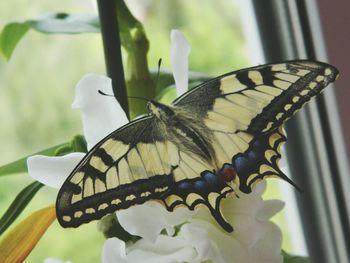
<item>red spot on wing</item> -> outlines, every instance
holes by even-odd
[[[230,165],[225,164],[222,169],[218,173],[221,178],[226,182],[230,182],[230,181],[234,180],[237,175],[237,174],[233,167]]]

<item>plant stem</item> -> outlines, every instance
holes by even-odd
[[[107,74],[112,80],[112,86],[114,95],[117,100],[129,118],[128,102],[126,91],[126,87],[125,83],[123,66],[121,52],[121,48],[119,32],[118,25],[117,12],[117,8],[114,0],[97,0],[100,22],[101,32],[104,49],[104,53],[106,66]]]

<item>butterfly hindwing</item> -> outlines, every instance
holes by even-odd
[[[205,168],[203,162],[199,157],[194,157],[197,159],[187,159],[192,161],[186,166],[180,165],[187,161],[186,160],[186,154],[180,153],[181,159],[180,157],[179,168],[181,171],[181,167],[186,167],[189,174],[193,173],[193,176],[185,177],[185,172],[180,177],[176,176],[176,170],[175,173],[175,181],[171,188],[167,191],[163,197],[163,202],[168,211],[172,211],[179,206],[185,206],[192,210],[193,210],[199,205],[205,205],[217,221],[226,231],[230,232],[234,231],[232,227],[225,219],[220,210],[220,201],[233,191],[232,187],[230,186],[213,172],[213,167]],[[202,166],[202,168],[198,170]]]
[[[254,137],[251,142],[248,149],[246,151],[236,155],[232,158],[232,162],[231,164],[237,174],[236,182],[241,192],[248,193],[252,192],[252,187],[258,182],[266,177],[278,177],[288,182],[297,188],[299,188],[279,169],[278,163],[281,158],[281,147],[287,141],[282,128],[281,127],[273,132],[272,132]]]

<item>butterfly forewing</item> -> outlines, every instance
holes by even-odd
[[[95,146],[78,165],[67,179],[63,186],[59,192],[57,202],[57,216],[60,223],[66,227],[73,227],[92,220],[100,218],[104,215],[120,209],[125,209],[134,204],[140,204],[150,199],[155,199],[160,197],[162,193],[172,184],[173,180],[171,176],[173,169],[179,164],[167,162],[161,159],[160,155],[167,155],[167,153],[158,153],[156,144],[166,144],[165,140],[154,125],[155,118],[151,117],[146,117],[133,122],[110,134]]]
[[[321,62],[303,61],[291,61],[289,62],[259,66],[233,72],[208,81],[195,88],[175,101],[174,105],[195,113],[202,118],[207,127],[211,129],[227,132],[246,131],[254,135],[261,133],[266,133],[275,129],[288,119],[312,97],[321,92],[329,83],[334,81],[339,72],[332,66]]]

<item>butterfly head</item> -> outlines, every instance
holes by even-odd
[[[147,107],[149,111],[150,114],[155,116],[159,119],[165,122],[168,122],[175,113],[174,112],[171,108],[170,106],[152,100],[148,102]]]

